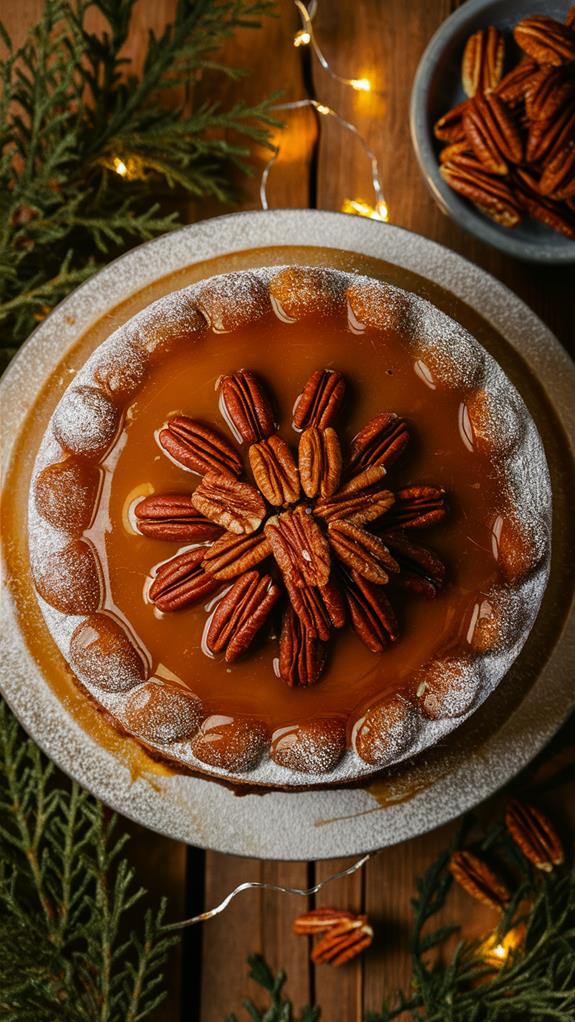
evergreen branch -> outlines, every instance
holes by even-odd
[[[58,786],[51,766],[0,702],[0,1015],[5,1022],[52,1022],[56,1018],[69,1022],[132,1022],[149,1017],[165,997],[163,976],[167,953],[174,940],[163,935],[164,903],[155,911],[137,909],[146,893],[135,884],[134,872],[124,855],[125,836],[116,837],[115,817],[107,817],[100,803],[73,784],[65,788]],[[139,928],[132,933],[127,926],[128,919]]]
[[[211,196],[227,204],[235,198],[230,172],[249,173],[248,159],[252,146],[270,146],[269,131],[276,123],[269,112],[274,96],[252,105],[237,100],[227,107],[205,103],[189,109],[189,84],[200,74],[240,77],[244,72],[217,59],[222,43],[241,27],[256,27],[272,5],[256,0],[178,0],[174,18],[159,34],[149,33],[142,71],[136,76],[122,53],[131,29],[136,0],[45,0],[42,18],[19,49],[13,48],[4,27],[0,33],[6,52],[0,62],[0,348],[6,361],[39,320],[70,290],[101,267],[102,259],[173,228],[181,221],[181,214],[173,211],[174,197],[183,209],[186,196]],[[87,18],[96,9],[104,20],[105,28],[97,34],[87,27]],[[158,101],[161,91],[178,89],[178,106]],[[131,167],[123,177],[115,172],[118,158]],[[170,208],[164,212],[161,204],[170,192]]]
[[[259,1010],[251,999],[243,1000],[243,1007],[253,1022],[317,1022],[320,1018],[320,1008],[308,1006],[303,1008],[299,1017],[294,1015],[292,1002],[283,996],[283,990],[286,980],[286,975],[283,971],[274,976],[269,966],[262,956],[253,954],[248,959],[250,969],[249,976],[269,995],[269,1006],[264,1010]],[[235,1014],[226,1016],[226,1022],[239,1022]]]

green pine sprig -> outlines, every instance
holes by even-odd
[[[225,107],[215,102],[194,104],[193,84],[204,75],[240,78],[244,72],[217,59],[223,42],[239,28],[255,28],[272,7],[270,0],[178,0],[174,19],[158,35],[150,31],[141,72],[136,75],[123,55],[137,0],[45,0],[42,18],[19,49],[15,49],[0,22],[0,345],[5,362],[37,323],[66,294],[102,266],[111,256],[173,228],[181,222],[184,197],[211,197],[224,203],[234,200],[236,174],[250,172],[249,157],[252,145],[269,146],[272,96],[252,106],[240,100]],[[97,33],[88,28],[89,18],[96,10],[105,27]],[[119,160],[127,168],[124,177],[116,172]]]
[[[162,933],[165,903],[154,909],[144,906],[145,891],[136,883],[134,871],[124,854],[127,835],[118,836],[116,821],[94,798],[73,784],[66,788],[56,781],[54,768],[21,729],[4,705],[0,702],[0,1016],[4,1022],[52,1022],[56,1017],[64,1022],[134,1022],[149,1017],[165,997],[164,971],[168,950],[175,939]]]
[[[251,999],[245,999],[242,1004],[248,1016],[255,1022],[317,1022],[320,1018],[320,1008],[307,1006],[302,1009],[301,1014],[295,1016],[292,1002],[283,996],[283,988],[287,978],[284,971],[274,975],[262,955],[255,954],[248,957],[250,968],[249,977],[261,987],[269,996],[269,1005],[264,1009],[259,1009]],[[226,1017],[226,1022],[238,1022],[237,1015],[231,1014]]]

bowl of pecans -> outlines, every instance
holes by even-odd
[[[411,96],[411,133],[418,161],[431,191],[441,209],[477,237],[520,259],[546,263],[575,263],[575,4],[566,0],[471,0],[445,21],[430,42],[419,64]]]

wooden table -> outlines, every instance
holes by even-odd
[[[457,0],[323,0],[315,24],[324,50],[335,68],[345,75],[372,78],[378,91],[358,94],[334,81],[291,44],[299,20],[290,0],[279,0],[277,18],[267,21],[262,32],[243,31],[227,46],[227,56],[255,73],[241,87],[242,97],[254,99],[281,88],[285,101],[306,96],[306,84],[320,100],[354,121],[379,158],[392,222],[441,242],[487,269],[525,299],[567,346],[574,318],[573,268],[533,267],[516,262],[472,239],[442,215],[427,192],[415,160],[408,129],[409,93],[419,58],[438,25],[459,5]],[[227,1012],[239,1009],[242,996],[259,994],[246,977],[246,954],[262,950],[272,966],[288,970],[290,991],[297,1007],[311,1000],[323,1005],[323,1022],[355,1022],[410,979],[408,924],[415,879],[448,841],[455,825],[449,826],[381,852],[367,869],[322,891],[314,903],[367,911],[377,929],[375,945],[362,959],[339,970],[310,968],[306,940],[291,937],[290,921],[307,906],[300,898],[253,892],[242,894],[222,916],[187,932],[181,948],[171,959],[169,999],[155,1017],[162,1021],[222,1022]],[[217,903],[233,886],[248,879],[305,887],[343,866],[342,862],[296,864],[260,862],[190,849],[131,825],[133,857],[141,880],[153,893],[169,895],[171,918],[182,918]],[[315,115],[308,111],[287,115],[282,154],[269,180],[270,206],[339,209],[344,197],[372,198],[367,162],[361,147],[329,120],[323,120],[319,139]],[[175,8],[175,0],[143,0],[137,9],[129,51],[138,62],[148,26],[159,29]],[[493,927],[493,914],[456,891],[449,904],[450,919],[466,919],[465,934],[472,937]],[[1,15],[15,39],[20,39],[38,15],[42,0],[5,0]],[[266,156],[259,154],[258,173],[245,186],[243,208],[259,208],[259,171]],[[219,83],[217,97],[224,102],[239,91],[237,84]],[[565,789],[555,795],[555,809],[568,801]],[[190,210],[190,218],[207,215],[205,203],[200,211]],[[205,95],[209,83],[199,83]]]

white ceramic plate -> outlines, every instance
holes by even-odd
[[[23,725],[60,767],[112,807],[143,824],[180,840],[217,850],[274,859],[317,859],[356,854],[398,842],[446,822],[493,792],[529,761],[559,727],[573,704],[570,664],[575,653],[575,619],[569,557],[552,566],[552,577],[536,635],[501,688],[446,745],[368,788],[238,796],[219,784],[186,776],[133,777],[129,767],[84,730],[48,685],[26,645],[8,588],[3,586],[3,626],[0,688]],[[121,302],[167,275],[190,267],[195,279],[228,269],[291,261],[312,261],[370,272],[369,259],[384,261],[373,271],[395,279],[435,300],[440,280],[442,303],[451,316],[470,317],[483,344],[499,336],[504,365],[523,393],[547,441],[547,452],[556,481],[572,468],[575,443],[575,369],[553,335],[516,296],[484,272],[435,243],[398,228],[340,214],[298,210],[237,214],[197,224],[142,246],[116,261],[66,299],[35,331],[0,383],[0,395],[6,427],[5,467],[28,410],[48,376],[87,329]],[[531,394],[522,387],[521,376],[537,381]],[[562,500],[555,500],[558,516],[562,515]],[[216,269],[208,261],[220,258]]]

